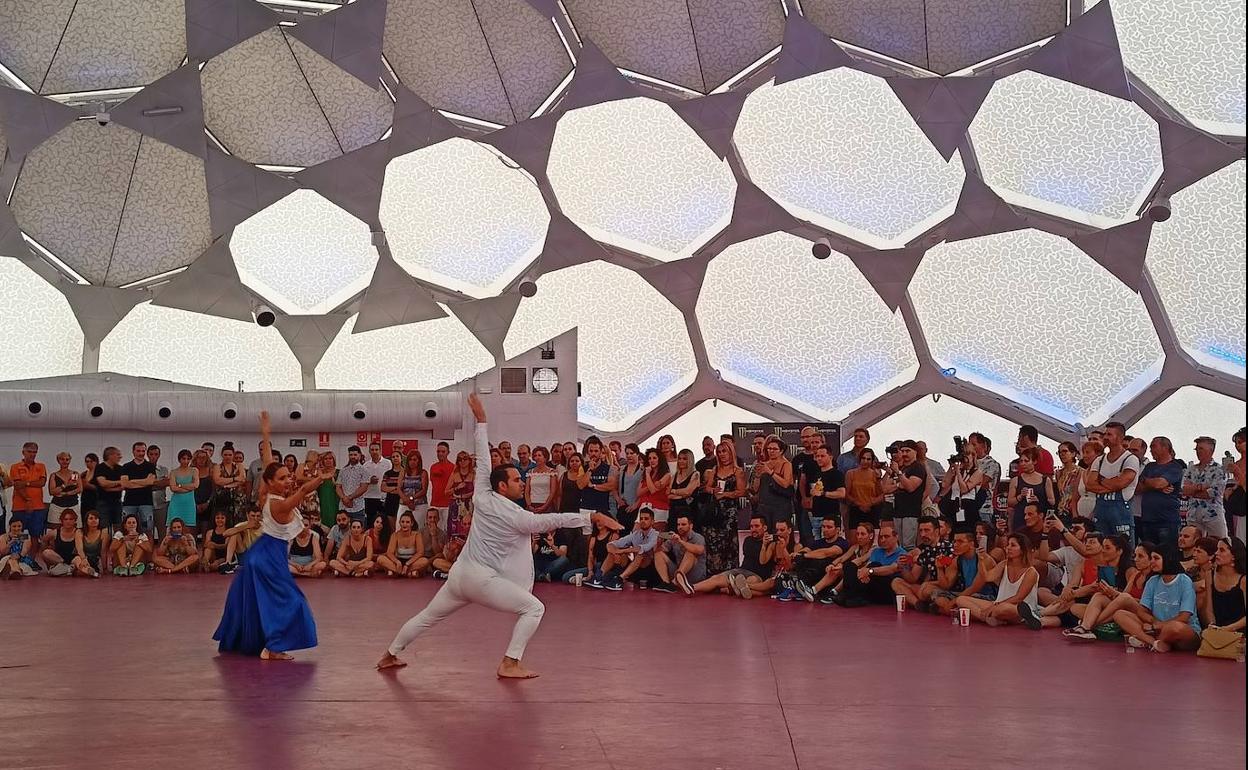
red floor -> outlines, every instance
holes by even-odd
[[[1232,661],[1205,661],[1190,655],[1126,654],[1118,644],[1071,648],[1053,632],[955,627],[942,619],[884,608],[854,610],[723,597],[686,597],[637,591],[609,593],[542,584],[537,591],[549,609],[525,661],[544,676],[528,683],[498,682],[492,674],[508,637],[511,619],[476,607],[466,610],[408,650],[410,666],[390,676],[371,668],[401,622],[422,607],[438,583],[328,580],[304,585],[318,620],[321,646],[289,665],[218,656],[210,639],[229,578],[150,577],[99,581],[34,579],[0,585],[0,707],[4,724],[0,767],[191,768],[506,768],[676,768],[685,769],[1065,767],[1243,767],[1245,758],[1245,668]]]

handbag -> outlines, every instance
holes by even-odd
[[[1243,654],[1244,634],[1239,632],[1218,628],[1208,628],[1203,630],[1201,637],[1201,643],[1196,655],[1202,657],[1235,660]]]

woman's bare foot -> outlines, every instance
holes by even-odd
[[[260,658],[263,660],[268,660],[287,661],[294,660],[292,656],[283,652],[273,652],[266,648],[261,651]]]
[[[379,670],[404,667],[408,664],[388,652],[376,663],[376,668]]]
[[[507,657],[505,657],[501,663],[497,671],[498,678],[522,679],[529,679],[536,678],[540,675],[535,672],[525,669],[518,660]]]

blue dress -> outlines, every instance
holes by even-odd
[[[297,509],[289,523],[281,524],[272,519],[267,500],[263,510],[262,535],[247,551],[247,558],[235,574],[227,596],[220,623],[212,639],[219,642],[219,652],[234,652],[257,657],[265,647],[272,652],[285,652],[315,647],[317,643],[316,627],[309,605],[290,572],[288,564],[288,543],[304,527]]]

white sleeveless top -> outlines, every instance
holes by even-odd
[[[293,518],[286,524],[279,523],[273,518],[270,512],[270,506],[272,498],[284,499],[279,495],[271,494],[267,496],[263,509],[261,529],[262,533],[287,542],[292,540],[300,534],[304,528],[304,522],[297,508],[292,511]]]
[[[1018,580],[1013,582],[1008,579],[1008,564],[1002,571],[1002,575],[998,587],[997,602],[1012,598],[1017,595],[1020,586],[1029,571],[1034,571],[1034,567],[1029,567],[1023,571]],[[1030,592],[1023,601],[1034,609],[1038,609],[1038,592],[1039,580],[1033,585]]]

